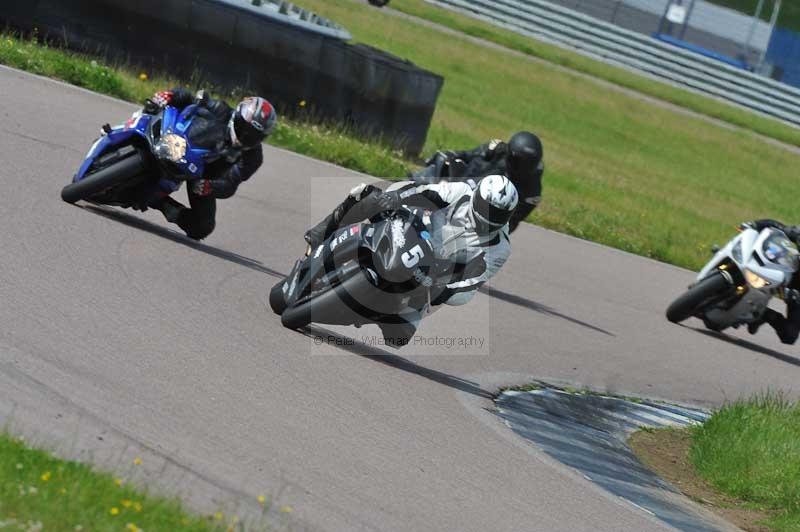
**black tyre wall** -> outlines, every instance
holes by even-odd
[[[335,38],[265,18],[231,2],[207,0],[4,0],[0,4],[0,22],[28,32],[37,27],[39,34],[78,50],[138,64],[146,71],[168,72],[172,75],[227,89],[247,89],[271,99],[282,113],[318,119],[345,121],[366,136],[380,136],[410,154],[417,155],[423,146],[443,81],[441,77],[374,48],[350,45]]]

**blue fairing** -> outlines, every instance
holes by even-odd
[[[99,138],[91,148],[85,159],[72,181],[77,182],[84,178],[96,159],[114,147],[130,144],[131,137],[140,136],[148,144],[148,129],[152,120],[158,118],[152,115],[143,114],[133,117],[123,126],[116,127],[109,133]],[[179,112],[175,107],[166,107],[161,116],[160,139],[169,134],[174,134],[184,138],[188,141],[187,133],[190,128],[197,106],[192,105]],[[171,163],[176,167],[189,179],[201,177],[205,171],[206,157],[212,152],[208,150],[195,148],[189,144],[184,158],[180,161]],[[179,188],[179,183],[172,179],[162,178],[159,182],[160,188],[166,192],[173,192]]]
[[[114,129],[110,133],[99,138],[90,149],[85,160],[74,177],[73,182],[77,182],[84,178],[87,172],[97,157],[106,152],[109,148],[120,145],[126,144],[131,137],[138,134],[144,137],[144,132],[137,129],[129,129],[127,125]],[[144,129],[151,118],[149,116],[142,116],[139,121],[145,122]]]

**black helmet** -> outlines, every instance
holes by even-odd
[[[266,99],[259,97],[247,97],[238,105],[231,116],[229,127],[231,139],[234,144],[249,148],[257,145],[270,135],[275,126],[277,119],[277,115],[273,107]]]
[[[539,166],[543,158],[543,149],[541,141],[537,136],[532,133],[525,131],[521,131],[512,136],[508,143],[508,148],[507,165],[512,178],[519,178],[532,175]]]

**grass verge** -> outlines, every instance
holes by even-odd
[[[393,0],[391,7],[404,13],[428,20],[471,36],[483,39],[537,58],[587,74],[685,108],[756,132],[787,143],[800,146],[800,130],[769,118],[749,112],[738,107],[657,81],[553,45],[541,42],[462,14],[434,6],[422,0]]]
[[[789,401],[778,395],[765,395],[751,400],[738,402],[725,407],[713,415],[709,421],[694,431],[690,457],[700,475],[722,492],[774,512],[768,521],[773,530],[783,532],[800,532],[800,403]]]
[[[193,86],[191,81],[172,79],[132,70],[124,66],[107,66],[88,56],[72,53],[27,39],[21,39],[11,33],[0,33],[0,63],[9,66],[62,81],[131,102],[140,103],[157,91],[179,85]],[[330,124],[310,124],[290,121],[282,117],[276,130],[269,140],[270,144],[376,176],[405,176],[407,164],[400,152],[376,142],[365,142],[341,127]],[[221,95],[230,101],[237,95]]]
[[[37,532],[41,530],[71,531],[92,530],[116,530],[130,532],[157,531],[182,532],[196,532],[232,530],[237,527],[238,519],[233,520],[219,513],[205,518],[192,515],[184,510],[178,501],[148,495],[130,486],[123,480],[107,474],[94,472],[87,465],[58,459],[43,451],[29,448],[20,440],[0,433],[0,528]]]
[[[641,461],[688,496],[748,532],[800,532],[800,404],[791,402],[778,395],[765,395],[750,400],[737,402],[716,411],[705,424],[689,429],[646,429],[633,434],[629,443]]]

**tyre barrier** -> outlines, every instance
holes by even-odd
[[[409,155],[417,155],[423,147],[443,81],[441,76],[419,68],[410,62],[369,46],[348,44],[349,33],[334,23],[282,0],[3,0],[0,4],[0,23],[25,32],[36,30],[41,37],[62,43],[71,49],[103,56],[108,60],[128,62],[145,69],[192,81],[195,86],[207,86],[236,92],[255,91],[271,100],[282,113],[293,117],[343,123],[358,134],[372,138],[378,137]]]

